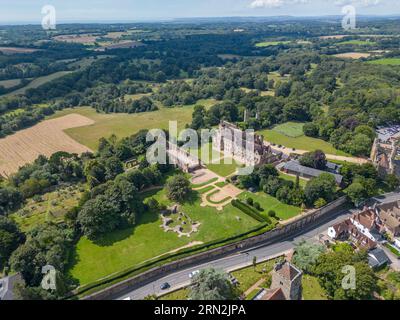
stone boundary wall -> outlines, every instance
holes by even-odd
[[[83,298],[83,300],[108,300],[116,297],[148,283],[160,276],[164,276],[169,273],[182,269],[187,268],[193,265],[210,261],[247,249],[260,245],[272,244],[291,235],[293,235],[300,231],[305,227],[309,227],[325,218],[330,214],[336,214],[335,210],[347,201],[346,197],[342,197],[324,207],[301,216],[296,220],[294,220],[288,224],[254,237],[249,238],[241,241],[187,257],[180,260],[174,261],[163,266],[153,268],[141,274],[125,280]]]

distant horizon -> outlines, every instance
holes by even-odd
[[[83,20],[79,19],[75,20],[61,20],[56,23],[60,25],[73,24],[128,24],[143,23],[166,22],[182,21],[183,20],[187,21],[194,20],[192,21],[205,20],[219,20],[223,19],[236,20],[234,19],[240,20],[247,19],[251,20],[262,19],[272,19],[283,18],[304,19],[333,18],[340,18],[343,16],[338,14],[334,15],[285,15],[263,16],[245,16],[247,15],[239,16],[204,16],[182,17],[148,18],[140,18],[133,20],[116,20],[112,19],[108,20],[103,19],[95,20]],[[38,26],[42,25],[37,21],[22,20],[20,21],[0,21],[0,26],[23,26],[25,25]],[[394,14],[370,14],[358,15],[358,18],[400,18],[400,13]]]
[[[35,1],[29,0],[2,0],[2,9],[0,13],[0,25],[9,24],[13,25],[28,24],[40,24],[44,15],[41,10],[48,4],[54,7],[58,23],[90,23],[147,22],[169,21],[179,19],[201,19],[239,17],[263,18],[268,17],[308,17],[341,16],[345,7],[349,5],[354,7],[357,16],[387,16],[400,15],[400,0],[394,0],[217,0],[154,0],[150,1],[134,0],[87,0],[83,1],[73,0],[66,1],[60,0],[39,0]]]

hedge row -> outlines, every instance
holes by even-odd
[[[260,214],[255,208],[251,207],[239,200],[232,200],[232,205],[240,210],[244,213],[248,215],[254,219],[260,222],[266,222],[269,224],[271,224],[272,223],[270,219]]]

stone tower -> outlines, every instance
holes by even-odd
[[[287,261],[284,261],[276,264],[273,271],[271,289],[281,289],[284,296],[286,300],[302,300],[302,271],[297,268],[293,265]]]

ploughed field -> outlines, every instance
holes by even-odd
[[[59,118],[44,121],[30,128],[19,131],[16,133],[0,140],[0,174],[6,176],[16,172],[22,166],[35,160],[40,155],[51,156],[54,152],[63,151],[80,154],[91,150],[87,147],[74,140],[65,133],[64,130],[83,126],[89,126],[95,122],[88,118],[78,114],[70,114]]]

